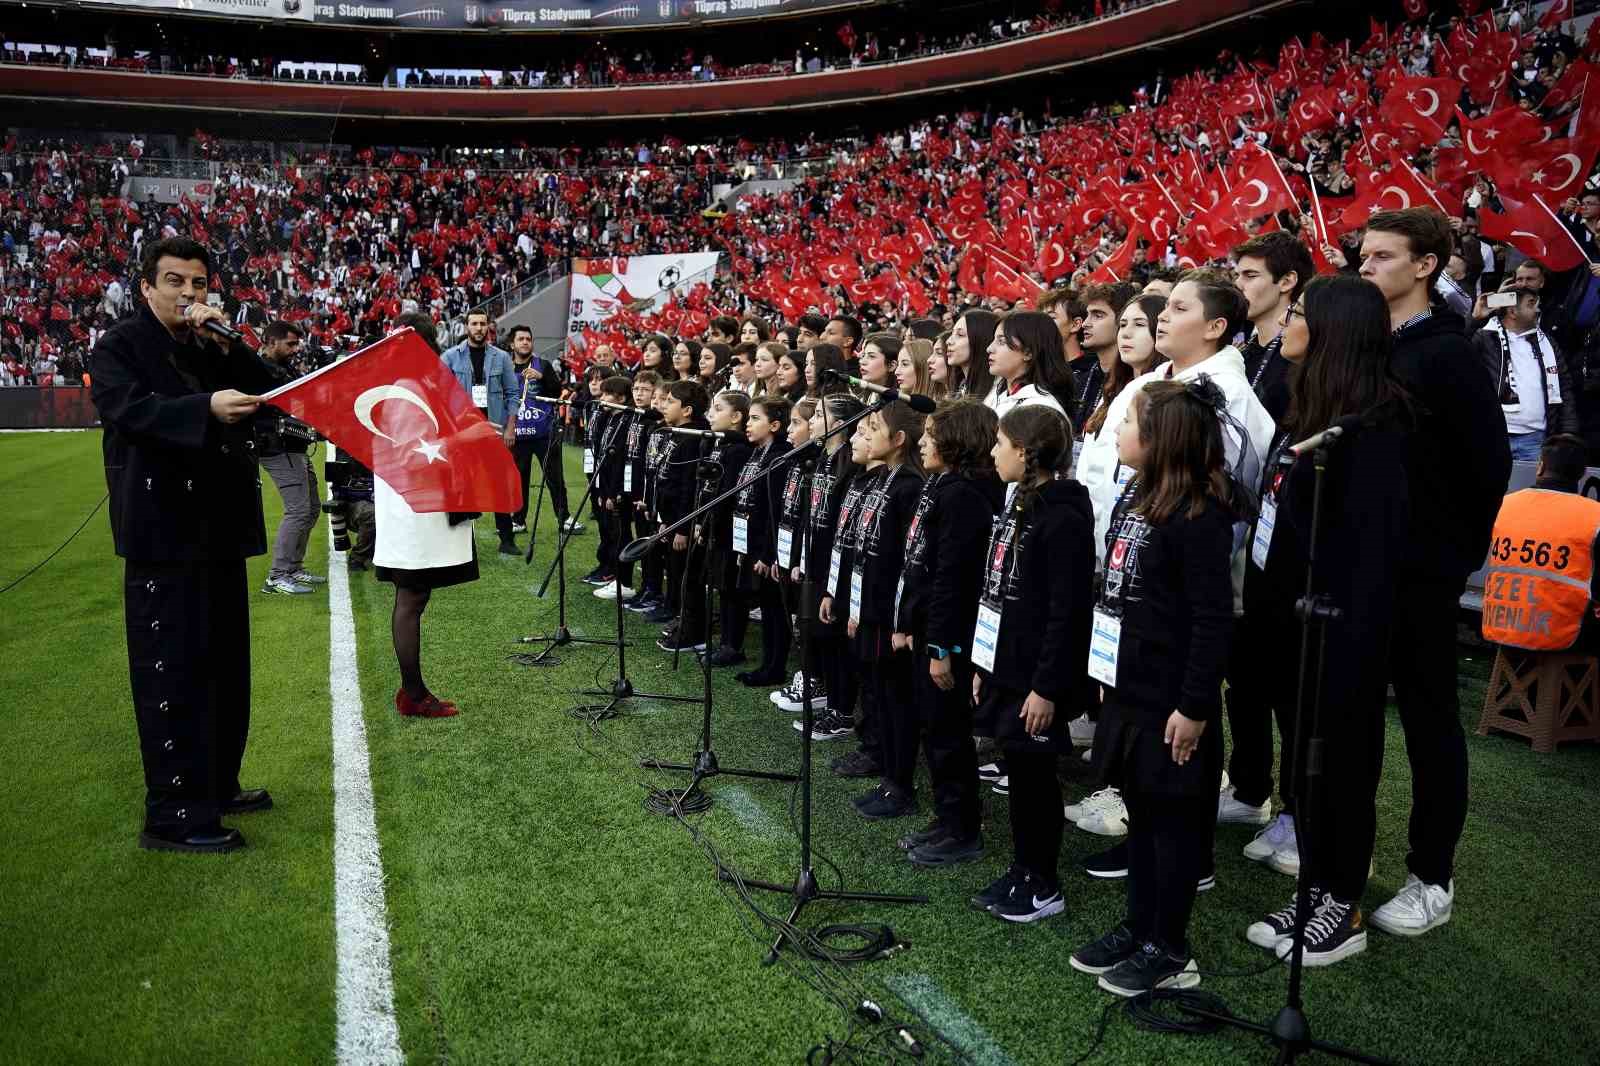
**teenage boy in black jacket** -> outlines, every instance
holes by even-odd
[[[685,516],[693,509],[697,486],[696,479],[701,441],[672,433],[663,448],[657,478],[658,515],[662,526],[669,526]],[[679,616],[679,623],[669,627],[657,644],[665,650],[684,648],[700,650],[702,641],[681,630],[685,598],[699,594],[695,571],[703,578],[702,558],[691,553],[691,536],[687,531],[675,534],[668,546],[667,596],[669,609]],[[694,381],[677,381],[670,385],[662,413],[666,428],[709,429],[705,416],[710,398],[702,385]]]
[[[1466,816],[1468,769],[1456,684],[1456,620],[1466,579],[1485,560],[1494,521],[1509,478],[1511,458],[1502,415],[1491,382],[1466,339],[1459,316],[1430,304],[1430,292],[1451,251],[1449,220],[1433,209],[1415,208],[1371,215],[1361,246],[1361,276],[1379,286],[1388,302],[1395,339],[1393,369],[1420,409],[1407,472],[1411,498],[1409,546],[1399,591],[1390,669],[1414,780],[1407,882],[1398,895],[1371,915],[1371,924],[1391,934],[1418,935],[1450,920],[1453,902],[1453,859]]]

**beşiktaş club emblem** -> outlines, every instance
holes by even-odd
[[[681,271],[677,265],[669,265],[661,270],[658,276],[658,289],[664,290],[674,287],[681,279]]]
[[[284,0],[284,11],[286,14],[293,15],[298,13],[301,7],[300,0]]]
[[[570,317],[575,319],[582,317],[584,306],[584,300],[581,298],[575,298],[571,300]]]

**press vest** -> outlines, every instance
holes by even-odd
[[[1482,633],[1487,641],[1527,650],[1554,651],[1570,649],[1577,641],[1589,603],[1594,564],[1593,546],[1600,529],[1600,502],[1569,492],[1532,488],[1507,495],[1495,522],[1482,609]]]

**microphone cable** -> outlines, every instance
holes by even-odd
[[[89,522],[109,498],[109,493],[105,493],[80,524],[66,539],[43,559],[0,589],[0,594],[8,592],[46,565],[70,544],[86,527]]]

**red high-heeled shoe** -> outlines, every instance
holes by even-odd
[[[401,688],[396,694],[395,701],[397,710],[402,716],[413,717],[441,718],[454,716],[459,712],[455,704],[439,700],[431,693],[419,700],[412,698]]]

